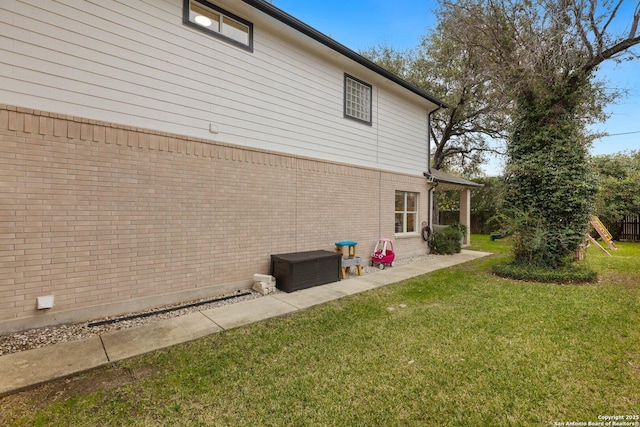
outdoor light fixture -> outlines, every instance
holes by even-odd
[[[197,15],[194,19],[196,23],[203,26],[208,27],[212,25],[212,21],[208,18],[205,16],[201,15]]]

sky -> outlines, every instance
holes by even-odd
[[[351,49],[357,52],[379,45],[388,45],[400,50],[409,49],[418,46],[422,37],[437,24],[432,12],[437,8],[436,0],[396,0],[392,1],[376,0],[329,0],[317,1],[295,0],[271,0],[274,5]],[[620,64],[610,61],[603,63],[597,73],[598,78],[606,80],[606,87],[627,90],[627,95],[605,109],[611,117],[605,122],[594,126],[593,130],[611,135],[595,141],[592,150],[592,155],[611,154],[632,150],[640,150],[640,59]],[[489,175],[498,175],[501,171],[501,161],[493,159],[483,166],[483,171]],[[627,0],[625,4],[627,9],[619,16],[629,22],[634,2]],[[636,52],[640,52],[640,48],[636,48]]]

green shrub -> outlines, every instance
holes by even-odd
[[[535,267],[509,262],[493,264],[493,272],[500,277],[511,279],[549,283],[559,283],[564,284],[594,282],[597,278],[597,273],[581,265],[574,264],[564,267],[553,269],[548,269],[539,267]]]
[[[463,239],[467,232],[467,226],[464,225],[458,222],[451,224],[450,227],[451,228],[456,231],[460,234],[460,239]]]
[[[589,161],[589,144],[585,136],[585,122],[580,119],[584,106],[585,94],[591,84],[588,75],[576,75],[570,78],[531,88],[531,92],[526,91],[515,100],[516,108],[513,115],[513,126],[507,149],[507,159],[504,176],[505,184],[504,212],[517,220],[514,229],[514,258],[516,263],[551,269],[560,268],[569,263],[584,238],[588,226],[597,189],[594,171]]]
[[[463,237],[463,234],[460,226],[450,226],[434,234],[431,244],[431,253],[443,255],[448,255],[461,252],[461,241]]]

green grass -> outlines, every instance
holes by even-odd
[[[621,244],[611,258],[594,247],[587,250],[588,263],[599,272],[600,282],[576,287],[505,280],[491,274],[491,264],[503,260],[508,248],[508,240],[489,241],[488,236],[473,236],[473,249],[493,251],[496,255],[323,305],[288,317],[276,318],[142,356],[25,394],[0,400],[0,412],[11,415],[0,422],[12,425],[106,425],[336,426],[551,426],[560,421],[598,422],[598,415],[640,415],[640,244]],[[128,373],[121,385],[106,380],[110,374]]]
[[[490,252],[502,254],[505,254],[509,252],[511,248],[511,239],[509,238],[498,239],[492,242],[489,235],[473,234],[471,236],[471,245],[467,249]]]

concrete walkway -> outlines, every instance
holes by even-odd
[[[192,340],[214,333],[306,309],[312,306],[407,279],[489,255],[485,252],[463,250],[460,254],[436,257],[424,262],[386,269],[382,271],[289,293],[280,293],[151,323],[133,328],[111,332],[81,340],[57,344],[46,347],[0,356],[0,395],[5,394],[52,380],[68,376],[113,362]]]

